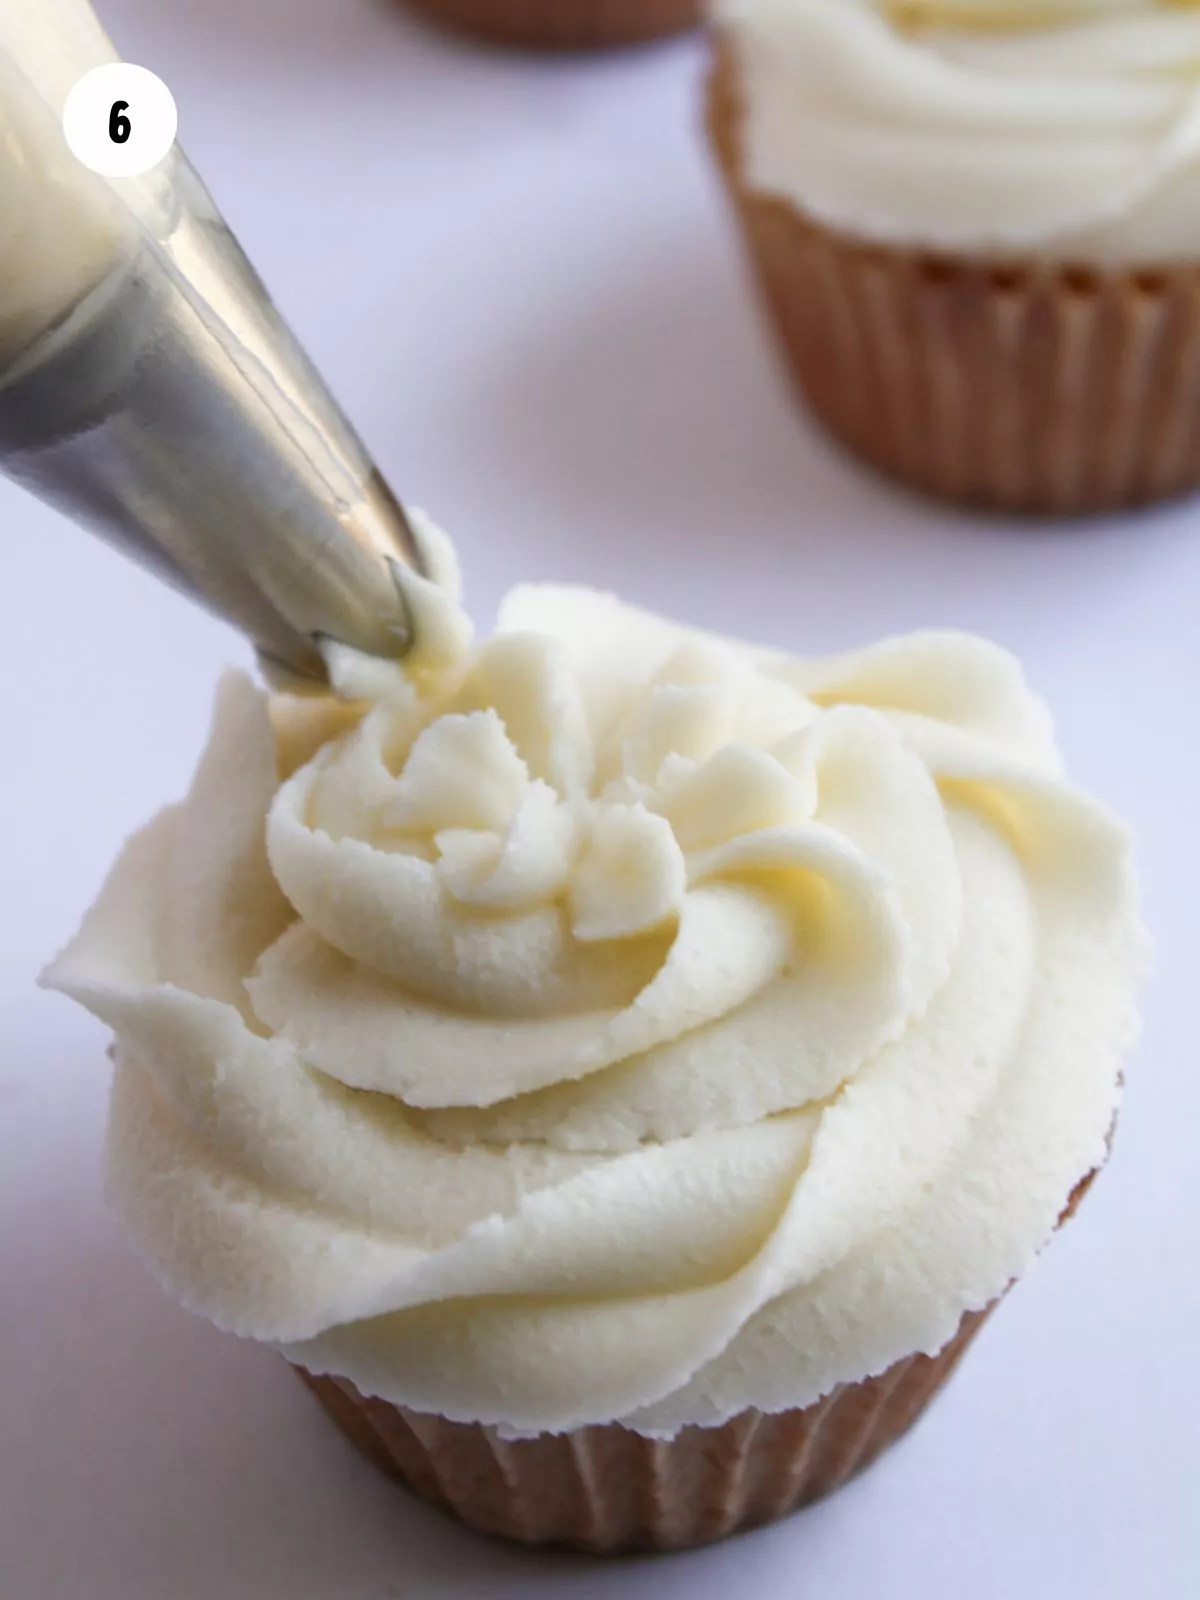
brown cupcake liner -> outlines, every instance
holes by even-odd
[[[879,1375],[840,1385],[811,1406],[774,1413],[748,1409],[714,1429],[689,1425],[668,1441],[648,1438],[615,1423],[507,1440],[493,1426],[456,1422],[362,1395],[348,1380],[295,1369],[342,1431],[364,1455],[422,1499],[478,1531],[527,1545],[556,1545],[602,1555],[690,1549],[771,1522],[831,1493],[867,1467],[915,1423],[952,1374],[1001,1297],[979,1311],[966,1313],[952,1339],[935,1355],[914,1354],[899,1360]],[[1097,1175],[1096,1168],[1077,1183],[1059,1217],[1058,1228],[1072,1216]]]
[[[946,1382],[990,1309],[964,1317],[955,1336],[936,1357],[916,1355],[901,1360],[878,1377],[840,1386],[814,1405],[776,1414],[747,1410],[718,1428],[688,1426],[671,1440],[652,1440],[615,1423],[517,1440],[503,1440],[494,1427],[454,1422],[363,1396],[347,1381],[298,1371],[331,1416],[363,1453],[420,1497],[481,1532],[529,1545],[552,1544],[601,1554],[677,1550],[704,1544],[781,1517],[835,1490],[864,1468],[908,1429]]]
[[[983,507],[1034,513],[1097,513],[1179,495],[1200,485],[1200,262],[1141,272],[1025,262],[1003,263],[869,244],[820,225],[789,202],[750,190],[743,178],[740,137],[743,113],[735,48],[719,40],[708,92],[708,130],[739,218],[762,295],[801,393],[828,430],[864,461],[926,493]]]
[[[406,0],[410,7],[441,24],[490,42],[530,49],[553,50],[580,50],[617,47],[649,42],[696,26],[700,18],[701,0]]]

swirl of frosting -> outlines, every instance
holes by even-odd
[[[127,1228],[159,1277],[190,1309],[412,1408],[528,1432],[619,1419],[648,1433],[801,1404],[917,1349],[934,1350],[1031,1262],[1077,1180],[1102,1160],[1133,1020],[1141,934],[1123,830],[1063,780],[1046,716],[1008,655],[966,635],[925,634],[814,663],[697,634],[590,592],[530,587],[509,597],[496,635],[472,649],[448,547],[422,522],[430,582],[408,578],[423,651],[403,667],[330,650],[337,700],[271,702],[237,675],[221,687],[213,736],[189,797],[133,839],[81,931],[47,976],[113,1027],[117,1044],[109,1155],[110,1191]]]
[[[715,15],[736,53],[744,105],[743,167],[749,186],[790,200],[818,220],[861,237],[896,244],[974,253],[1029,254],[1087,265],[1150,266],[1200,255],[1200,11],[1188,0],[715,0]]]

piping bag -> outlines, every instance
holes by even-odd
[[[411,644],[411,621],[394,574],[397,564],[421,568],[410,524],[343,413],[286,325],[200,180],[177,146],[149,174],[108,180],[83,167],[68,147],[60,119],[67,93],[90,68],[119,59],[87,0],[0,0],[0,470],[247,634],[270,681],[293,690],[326,686],[320,643],[326,637],[381,656],[401,656]]]

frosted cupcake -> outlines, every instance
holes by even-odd
[[[280,1349],[363,1448],[418,1492],[491,1533],[607,1551],[688,1546],[770,1519],[829,1491],[873,1459],[921,1413],[1005,1289],[1027,1269],[1107,1154],[1143,945],[1124,829],[1064,779],[1047,716],[1009,655],[968,635],[923,633],[826,660],[806,660],[697,633],[585,590],[525,587],[508,597],[496,635],[473,646],[448,545],[418,521],[430,579],[404,576],[419,646],[404,668],[330,648],[337,700],[273,700],[236,673],[221,685],[212,737],[189,795],[131,840],[79,934],[46,975],[115,1032],[108,1190],[132,1241],[169,1293],[222,1328]]]
[[[1188,6],[1143,0],[716,0],[717,58],[710,85],[709,126],[772,318],[799,386],[818,417],[862,459],[928,492],[982,505],[1040,512],[1097,511],[1174,495],[1200,483],[1200,13]]]
[[[699,20],[701,0],[406,0],[410,7],[442,24],[492,43],[542,50],[581,50],[643,44],[694,27]]]

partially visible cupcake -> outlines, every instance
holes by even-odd
[[[1089,513],[1173,496],[1200,484],[1200,10],[1158,0],[715,0],[716,58],[709,89],[709,128],[774,323],[799,386],[818,417],[862,459],[926,492],[979,505],[1035,512]]]
[[[406,0],[410,7],[443,25],[493,43],[536,50],[580,50],[610,48],[647,43],[693,27],[700,21],[701,0]]]
[[[221,688],[212,740],[190,794],[131,841],[82,929],[47,975],[115,1031],[109,1194],[134,1243],[170,1293],[223,1328],[283,1350],[349,1435],[417,1492],[491,1533],[607,1551],[690,1546],[771,1519],[834,1489],[899,1437],[936,1394],[993,1306],[1041,1250],[1104,1160],[1134,1019],[1143,943],[1125,830],[1064,778],[1046,713],[1004,651],[961,634],[922,634],[815,661],[716,639],[583,590],[531,587],[509,597],[496,635],[472,646],[447,545],[415,517],[429,580],[400,571],[418,643],[404,666],[328,649],[337,700],[274,701],[238,675]]]

